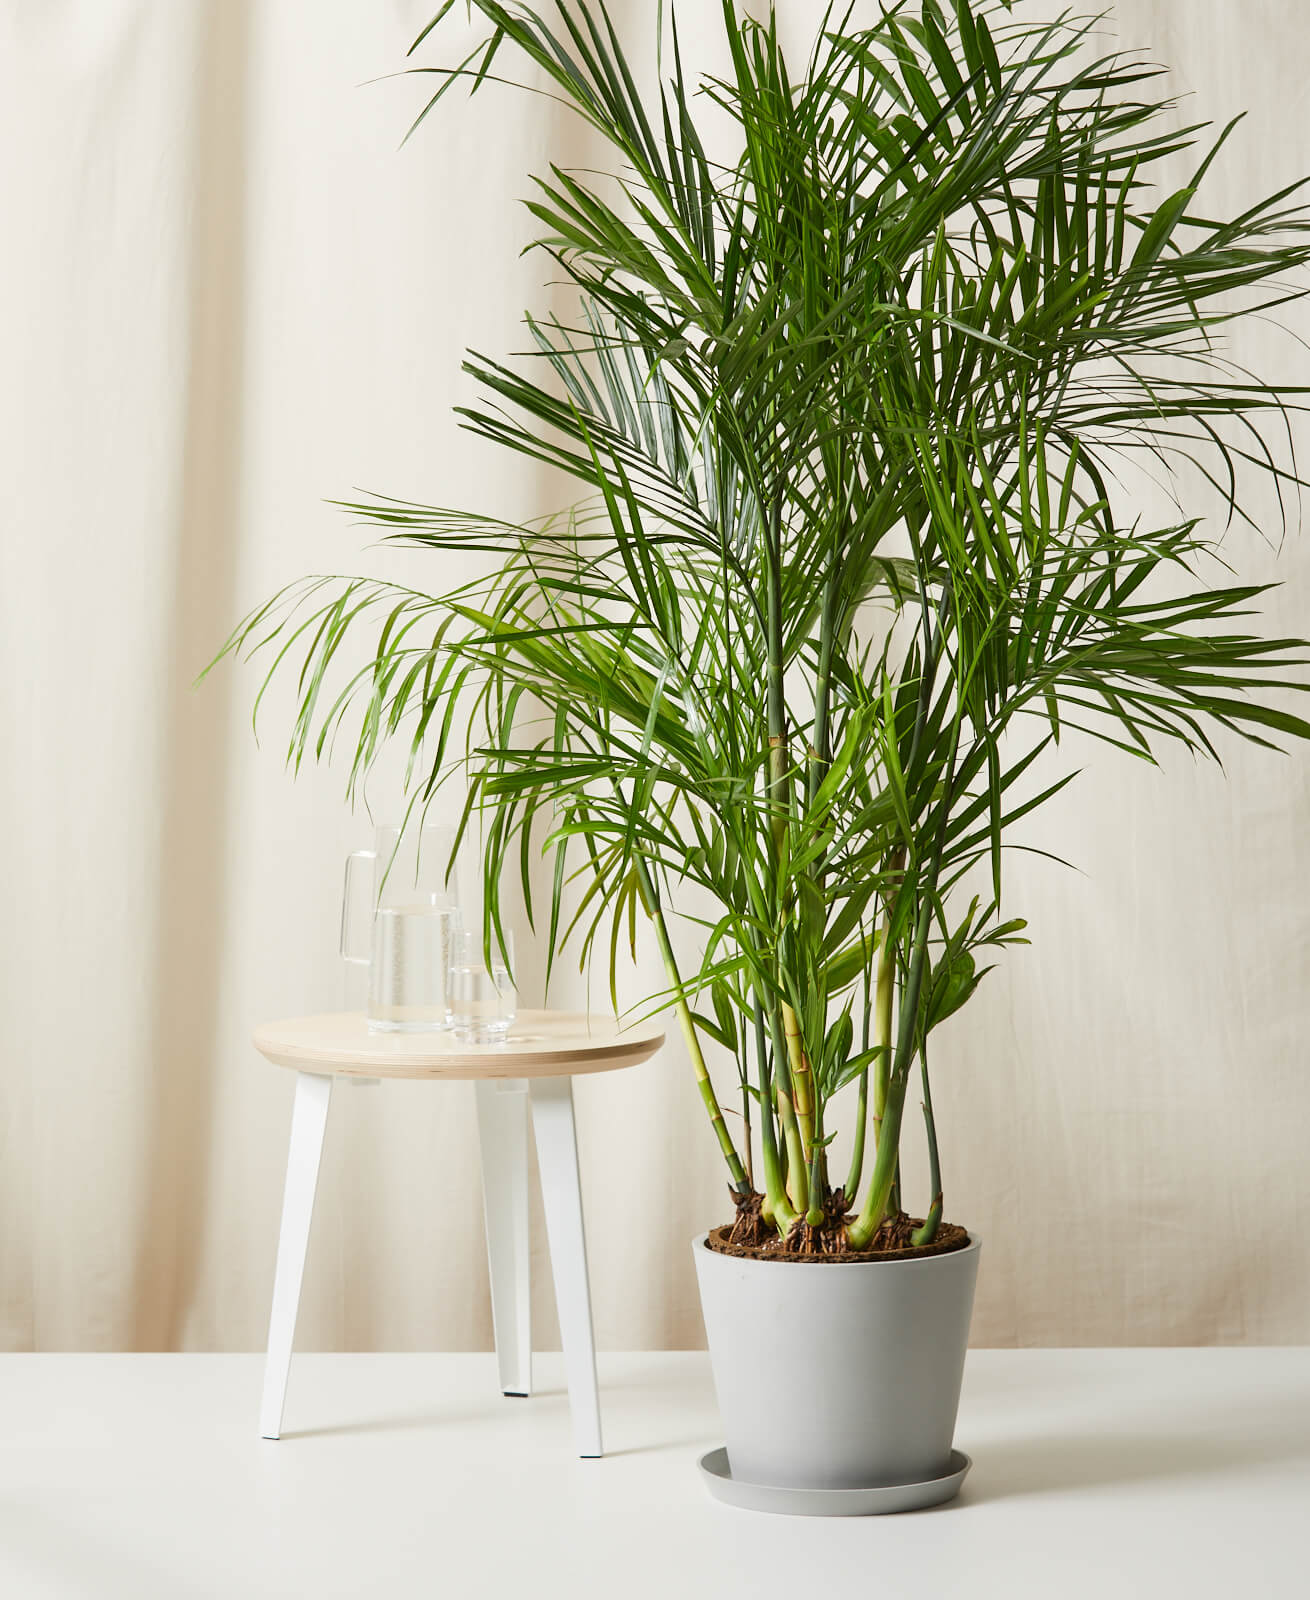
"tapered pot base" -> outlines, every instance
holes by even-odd
[[[972,1463],[969,1456],[958,1450],[952,1449],[946,1474],[930,1480],[865,1488],[818,1489],[785,1487],[734,1480],[725,1446],[703,1454],[698,1463],[705,1486],[716,1499],[743,1509],[785,1515],[824,1516],[867,1516],[912,1511],[944,1503],[956,1497]]]

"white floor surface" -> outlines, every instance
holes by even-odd
[[[720,1441],[706,1356],[699,1354],[602,1355],[600,1369],[608,1457],[572,1458],[559,1356],[537,1357],[538,1393],[531,1401],[501,1398],[491,1355],[304,1355],[294,1359],[283,1440],[256,1437],[261,1360],[252,1356],[0,1355],[0,1598],[11,1600],[84,1600],[366,1596],[570,1600],[768,1600],[780,1596],[841,1600],[1082,1600],[1200,1600],[1237,1594],[1272,1600],[1310,1597],[1310,1350],[980,1351],[970,1354],[957,1439],[976,1464],[954,1506],[895,1518],[811,1520],[761,1516],[712,1503],[696,1474],[696,1456]]]

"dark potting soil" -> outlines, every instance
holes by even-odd
[[[844,1241],[830,1233],[822,1240],[804,1240],[797,1236],[787,1240],[775,1236],[763,1244],[736,1244],[729,1241],[736,1224],[723,1225],[708,1232],[707,1247],[719,1253],[753,1259],[816,1264],[910,1259],[948,1253],[965,1248],[971,1242],[967,1231],[957,1224],[941,1223],[931,1243],[918,1247],[911,1245],[911,1236],[922,1224],[922,1219],[911,1218],[903,1214],[885,1219],[868,1250],[857,1252],[843,1247]]]

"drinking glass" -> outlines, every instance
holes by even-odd
[[[340,948],[344,960],[369,968],[367,1015],[369,1031],[427,1032],[450,1026],[450,982],[452,939],[460,923],[454,878],[447,882],[447,870],[456,835],[450,827],[386,825],[376,828],[374,849],[354,852],[346,862]],[[359,873],[366,864],[372,868],[367,943],[363,940]]]
[[[489,1042],[504,1038],[517,1015],[517,997],[512,975],[513,943],[511,935],[505,934],[503,950],[493,934],[489,961],[480,932],[460,931],[454,935],[450,980],[450,998],[452,1022],[455,1031],[475,1041]]]

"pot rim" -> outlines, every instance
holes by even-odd
[[[784,1264],[794,1270],[830,1270],[843,1267],[867,1270],[895,1268],[904,1270],[937,1266],[948,1261],[961,1259],[978,1253],[982,1242],[979,1234],[970,1228],[968,1244],[962,1248],[923,1256],[865,1261],[811,1260],[781,1256],[769,1258],[736,1255],[708,1249],[708,1229],[692,1239],[693,1250],[707,1257],[751,1268],[769,1268]]]

